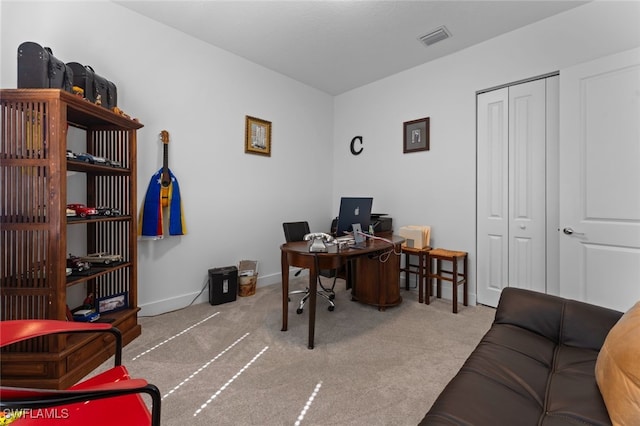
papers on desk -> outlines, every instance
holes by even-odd
[[[335,238],[335,241],[339,243],[346,242],[354,242],[355,240],[353,236],[351,235],[346,235],[348,236],[344,236]]]
[[[355,238],[351,235],[348,235],[344,236],[335,238],[334,242],[338,245],[338,250],[341,250],[352,247],[355,243]]]

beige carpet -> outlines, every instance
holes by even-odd
[[[152,318],[141,318],[143,334],[124,349],[123,362],[134,377],[142,377],[158,386],[162,393],[162,425],[415,425],[420,421],[441,390],[457,371],[491,324],[495,310],[485,307],[461,307],[458,314],[452,314],[449,300],[436,300],[430,305],[418,304],[416,290],[402,291],[403,303],[384,312],[351,300],[342,280],[337,283],[336,310],[329,312],[324,301],[318,298],[315,349],[307,349],[307,309],[301,316],[295,313],[297,298],[289,304],[289,331],[281,332],[281,286],[258,288],[255,295],[220,305],[200,304]],[[292,281],[293,287],[304,287],[304,278]]]

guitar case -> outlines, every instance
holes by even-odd
[[[105,78],[95,73],[95,71],[89,66],[85,66],[92,71],[93,74],[95,95],[97,102],[99,99],[99,104],[107,109],[111,109],[108,104],[108,80]]]
[[[49,47],[43,47],[36,43],[32,42],[23,42],[18,48],[18,88],[47,88],[62,89],[72,93],[73,79],[73,70],[62,61],[55,57]]]
[[[84,90],[84,97],[94,104],[100,98],[100,105],[105,108],[110,110],[117,106],[117,88],[114,83],[97,74],[91,66],[86,66],[76,62],[71,62],[66,64],[73,70],[74,80],[74,85],[80,87]]]
[[[66,64],[73,70],[73,85],[82,88],[84,92],[84,98],[94,104],[96,100],[96,90],[94,86],[94,74],[93,69],[76,62],[70,62]]]
[[[117,86],[112,82],[107,80],[107,104],[109,109],[112,109],[117,106]]]

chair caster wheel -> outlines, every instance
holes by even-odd
[[[328,309],[328,311],[332,311],[330,312],[334,311],[335,307],[336,306],[329,306]]]
[[[298,308],[296,311],[297,314],[301,314],[303,313],[303,309],[302,308]]]

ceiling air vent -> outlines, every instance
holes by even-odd
[[[419,37],[418,38],[421,42],[427,46],[429,46],[433,44],[448,38],[451,37],[451,33],[447,29],[445,26],[442,26],[433,31]]]

